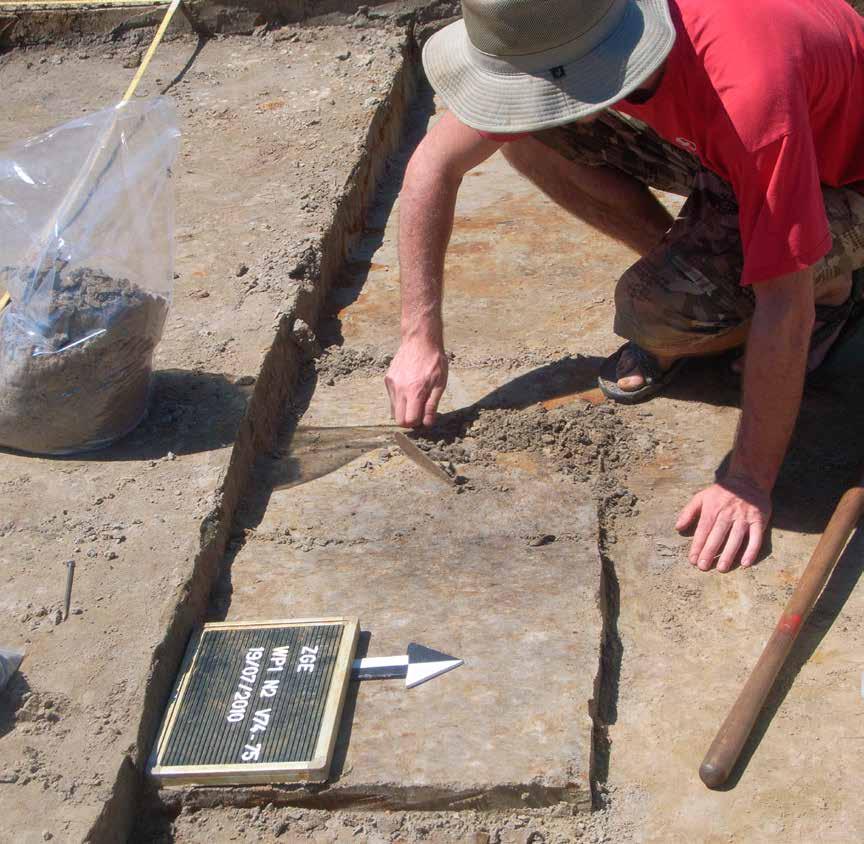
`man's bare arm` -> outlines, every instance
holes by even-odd
[[[744,376],[743,412],[730,467],[730,475],[750,478],[765,491],[772,490],[790,442],[800,407],[810,341],[815,317],[813,268],[754,286],[756,306],[749,337]]]
[[[771,493],[788,447],[800,407],[810,340],[814,322],[813,272],[812,268],[754,286],[756,306],[749,334],[744,374],[742,414],[728,472],[719,482],[697,494],[682,512],[676,526],[680,531],[699,518],[691,547],[690,561],[704,571],[711,568],[718,555],[717,569],[727,572],[743,547],[742,566],[749,566],[755,561],[771,511]]]
[[[457,193],[464,174],[493,154],[501,144],[483,138],[474,130],[462,125],[451,113],[445,113],[420,144],[409,162],[400,196],[399,260],[402,303],[401,328],[401,344],[385,378],[393,417],[397,424],[409,427],[434,424],[437,406],[447,381],[447,363],[443,343],[442,303],[444,258],[451,234]]]

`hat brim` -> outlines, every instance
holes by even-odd
[[[429,39],[423,49],[423,65],[430,83],[450,110],[465,124],[477,130],[500,133],[530,132],[565,124],[607,108],[631,93],[663,63],[674,43],[676,35],[666,0],[629,0],[620,20],[610,35],[590,52],[570,62],[557,60],[559,78],[553,78],[551,71],[525,72],[501,59],[495,68],[479,65],[462,20],[449,25]]]

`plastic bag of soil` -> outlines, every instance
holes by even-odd
[[[0,691],[3,690],[18,669],[24,657],[24,651],[0,648]]]
[[[0,314],[0,446],[34,453],[65,454],[101,448],[130,432],[146,415],[152,375],[152,353],[160,340],[173,289],[174,203],[170,170],[180,143],[175,110],[168,99],[160,97],[116,106],[78,119],[0,152],[0,295],[7,289],[12,301]]]

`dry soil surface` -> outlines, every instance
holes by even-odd
[[[187,587],[204,532],[219,516],[221,488],[248,397],[288,295],[299,280],[290,276],[332,217],[333,210],[365,148],[367,130],[402,61],[403,36],[393,30],[346,27],[282,29],[261,38],[176,39],[161,46],[137,95],[165,92],[177,102],[184,138],[177,166],[176,292],[155,364],[157,372],[151,414],[133,434],[109,449],[79,458],[51,460],[0,452],[0,642],[28,651],[22,670],[0,704],[0,839],[18,842],[83,839],[112,792],[123,761],[141,757],[138,730],[151,660]],[[151,31],[134,31],[125,39],[64,49],[29,49],[0,54],[0,84],[5,92],[0,124],[0,147],[116,101],[130,79]],[[67,559],[77,561],[71,618],[60,622]]]
[[[175,803],[173,824],[148,828],[152,837],[193,842],[218,840],[551,842],[556,841],[720,842],[857,841],[864,835],[864,816],[856,785],[864,772],[860,750],[862,645],[861,538],[852,541],[789,660],[726,791],[709,792],[696,776],[701,758],[768,636],[841,492],[855,480],[863,454],[857,431],[861,405],[856,346],[805,398],[799,428],[775,493],[772,537],[758,566],[725,574],[697,572],[686,560],[687,540],[671,529],[678,511],[692,493],[711,482],[729,450],[738,417],[739,390],[727,380],[723,360],[692,365],[663,397],[643,407],[607,409],[593,387],[598,365],[619,343],[611,332],[614,283],[635,256],[573,221],[516,176],[499,156],[476,169],[463,183],[446,271],[446,318],[451,367],[441,427],[420,443],[470,484],[478,479],[518,516],[518,502],[509,496],[514,466],[534,479],[588,478],[599,503],[599,541],[607,579],[602,682],[597,703],[597,812],[573,816],[568,806],[500,813],[321,812],[278,805],[284,795],[261,796],[261,805],[208,809],[204,799]],[[335,420],[348,403],[354,418],[372,425],[387,421],[381,378],[398,342],[398,280],[395,247],[399,207],[384,210],[354,263],[355,275],[334,291],[320,335],[328,349],[308,378],[313,401],[296,407],[301,421]],[[401,455],[371,436],[354,438],[355,450],[327,469],[345,491],[381,473]],[[315,553],[318,541],[337,533],[322,514],[308,535],[288,531],[283,542]],[[231,589],[217,596],[216,611],[231,613]],[[235,570],[245,601],[253,587]],[[305,457],[310,443],[299,430],[296,442]],[[418,490],[427,482],[415,474]]]

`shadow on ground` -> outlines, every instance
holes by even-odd
[[[187,74],[194,64],[198,56],[206,45],[209,39],[206,35],[199,33],[198,40],[194,49],[186,63],[178,72],[160,91],[160,95],[165,96],[176,86],[184,80]],[[181,6],[184,12],[186,12],[185,7]],[[187,20],[189,16],[187,12]]]
[[[294,453],[294,439],[298,429],[298,421],[309,406],[317,383],[317,377],[313,365],[307,364],[301,371],[291,406],[286,414],[277,438],[277,446],[271,454],[258,457],[255,462],[251,477],[235,517],[219,576],[213,588],[207,617],[207,621],[221,621],[226,619],[233,595],[232,574],[234,561],[245,543],[247,532],[255,529],[262,521],[269,505],[270,498],[274,490],[307,482],[337,469],[359,456],[354,449],[345,449],[341,461],[332,461],[323,465],[330,471],[304,473],[304,462],[302,456]],[[347,439],[351,438],[351,429],[336,429],[348,431]]]
[[[63,461],[107,462],[156,460],[167,456],[200,453],[233,446],[253,388],[239,386],[219,373],[175,369],[158,371],[154,375],[150,405],[147,417],[130,434],[108,447],[95,451],[65,456],[39,455],[40,459]]]
[[[0,738],[4,737],[14,729],[17,719],[17,714],[26,701],[31,691],[25,676],[19,670],[10,680],[5,689],[0,694]]]
[[[252,388],[239,386],[220,373],[174,369],[160,371],[155,374],[150,412],[141,425],[127,437],[109,448],[93,454],[93,458],[102,461],[157,459],[171,452],[177,455],[197,453],[233,446],[240,423],[246,411]]]
[[[832,379],[824,378],[809,384],[805,392],[793,437],[773,492],[774,510],[772,518],[772,526],[805,534],[822,533],[843,493],[860,479],[864,468],[864,443],[860,436],[864,413],[864,384],[859,375],[854,381],[838,377]],[[709,379],[700,380],[692,392],[686,393],[686,384],[676,385],[679,392],[675,398],[701,401],[707,391],[714,399],[713,404],[727,404],[717,400],[719,393],[711,393]],[[719,479],[724,473],[730,456],[728,452],[719,463],[715,474]],[[740,390],[734,401],[727,402],[729,406],[737,406]]]

